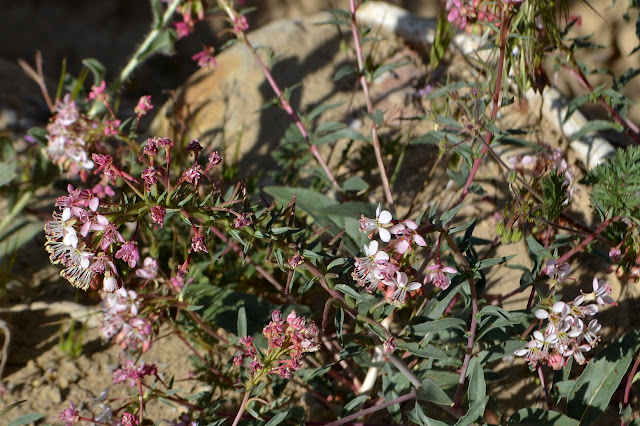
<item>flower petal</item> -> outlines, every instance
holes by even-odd
[[[391,234],[390,233],[387,229],[381,228],[378,229],[380,238],[383,242],[389,242],[391,238]]]
[[[377,214],[377,216],[379,223],[385,224],[389,223],[392,219],[392,216],[390,212],[386,210],[382,210],[378,216]]]

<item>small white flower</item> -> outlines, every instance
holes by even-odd
[[[617,304],[614,299],[609,296],[612,291],[611,287],[608,283],[601,279],[599,280],[594,276],[593,283],[593,288],[596,298],[598,305],[604,306],[606,304],[610,304],[616,306]]]
[[[391,237],[390,231],[384,228],[388,227],[392,219],[392,216],[390,212],[386,210],[382,210],[382,206],[380,202],[376,211],[376,216],[375,220],[367,218],[362,214],[361,218],[359,222],[360,226],[360,230],[364,231],[369,233],[377,230],[380,236],[380,239],[384,242],[389,242]]]
[[[406,297],[407,292],[418,290],[422,285],[421,283],[417,282],[413,282],[408,285],[408,277],[406,273],[402,272],[397,272],[395,279],[389,282],[384,281],[388,286],[396,289],[388,300],[392,303],[398,306],[404,305]]]

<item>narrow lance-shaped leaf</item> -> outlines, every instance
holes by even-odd
[[[238,312],[237,325],[237,334],[240,338],[247,335],[247,325],[246,310],[244,305],[239,308]]]
[[[507,420],[507,424],[530,425],[538,425],[542,426],[546,425],[561,426],[578,426],[580,422],[563,414],[554,411],[537,408],[523,408],[509,417]]]
[[[608,406],[612,396],[618,387],[636,353],[640,348],[640,330],[634,330],[604,349],[590,362],[576,382],[569,396],[568,407],[568,415],[579,420],[581,425],[588,425],[594,423]]]

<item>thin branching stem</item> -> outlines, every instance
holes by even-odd
[[[240,407],[236,416],[233,422],[232,426],[237,426],[239,423],[245,410],[246,410],[246,405],[248,402],[251,391],[250,389],[249,389],[245,391]]]
[[[360,83],[365,97],[368,113],[373,115],[373,104],[364,67],[363,53],[357,26],[356,17],[356,12],[357,8],[355,0],[350,0],[351,24],[351,30],[354,41],[356,56],[357,56],[358,72],[360,76]],[[395,214],[395,206],[391,190],[389,181],[382,156],[381,148],[378,133],[378,126],[374,120],[371,120],[371,127],[372,143],[382,183],[386,201],[391,212]]]
[[[238,40],[245,44],[253,56],[259,68],[260,68],[279,101],[280,105],[291,118],[307,143],[309,143],[309,149],[316,160],[323,170],[333,186],[334,190],[340,191],[340,186],[327,164],[320,154],[317,145],[312,143],[307,128],[291,105],[275,80],[270,70],[257,53],[244,31],[236,25],[235,33]],[[237,19],[232,8],[225,0],[218,0],[218,3],[227,14],[232,23]]]
[[[542,370],[542,366],[538,365],[537,370],[538,375],[540,380],[540,384],[542,388],[545,395],[545,399],[547,407],[550,411],[552,409],[552,405],[551,400],[548,389],[547,390],[546,382],[543,371]]]
[[[637,371],[640,366],[640,351],[636,355],[636,359],[627,377],[627,381],[625,387],[624,395],[623,400],[623,407],[627,407],[629,403],[630,395],[631,388]]]
[[[557,261],[557,263],[565,262],[578,252],[580,252],[612,223],[624,219],[620,216],[615,216],[605,220],[598,226],[594,232],[583,240],[575,247],[560,257]]]
[[[357,419],[361,417],[366,415],[371,414],[384,409],[390,406],[414,399],[416,398],[416,392],[414,389],[413,391],[389,401],[380,404],[376,404],[375,406],[365,409],[336,421],[328,424],[327,426],[339,426]]]
[[[508,35],[511,16],[509,11],[503,11],[501,18],[499,54],[498,66],[495,86],[492,98],[492,110],[490,118],[492,121],[496,119],[500,106],[502,90],[503,75],[505,63],[506,42]],[[461,203],[468,195],[469,189],[488,150],[494,135],[491,131],[487,131],[484,143],[481,150],[480,156],[474,160],[470,173],[458,201],[456,205]]]

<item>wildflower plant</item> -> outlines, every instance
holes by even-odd
[[[398,138],[386,112],[376,108],[370,91],[379,77],[403,64],[385,62],[374,54],[378,41],[358,19],[367,2],[348,1],[348,10],[334,10],[327,25],[337,26],[351,38],[344,46],[353,63],[335,79],[350,78],[364,96],[357,130],[345,122],[327,121],[324,114],[338,106],[320,105],[310,111],[296,111],[289,100],[292,91],[279,85],[248,36],[250,11],[240,1],[152,0],[154,27],[116,79],[109,84],[97,61],[86,61],[87,71],[77,78],[63,74],[48,126],[29,132],[34,144],[22,152],[2,150],[0,186],[9,196],[10,211],[0,222],[0,234],[5,238],[37,189],[48,186],[53,177],[65,190],[51,201],[53,210],[44,222],[45,249],[62,278],[81,291],[99,293],[101,338],[121,348],[121,361],[108,390],[98,397],[64,403],[57,418],[66,424],[136,425],[166,420],[176,424],[259,424],[299,424],[308,421],[342,424],[361,419],[400,424],[459,424],[486,423],[588,424],[618,416],[625,425],[638,420],[631,393],[640,363],[639,330],[617,330],[604,313],[617,308],[615,286],[629,286],[640,277],[637,196],[637,148],[622,150],[586,175],[593,209],[578,219],[573,210],[581,173],[560,148],[526,137],[531,131],[509,128],[501,118],[531,90],[541,92],[552,83],[544,66],[547,60],[572,71],[591,92],[570,104],[566,119],[589,100],[605,105],[610,120],[588,125],[580,132],[614,128],[637,140],[637,130],[626,116],[628,101],[619,91],[629,77],[616,79],[611,89],[589,87],[589,72],[578,63],[579,41],[569,38],[575,21],[567,19],[565,2],[454,0],[442,3],[430,66],[440,66],[455,31],[482,35],[485,47],[467,63],[476,67],[475,81],[439,81],[435,68],[425,68],[425,85],[415,91],[425,115],[414,118],[429,126],[425,133]],[[124,83],[146,57],[155,52],[169,53],[174,40],[189,36],[197,23],[214,17],[226,20],[225,43],[205,45],[191,57],[203,68],[216,68],[216,53],[241,43],[255,58],[275,96],[274,104],[287,112],[293,122],[273,156],[279,168],[271,172],[272,186],[230,179],[233,163],[209,143],[183,135],[140,135],[140,118],[160,110],[148,95],[142,96],[128,118],[117,110]],[[137,358],[168,336],[173,335],[193,357],[192,379],[204,385],[201,393],[185,396],[174,381],[171,366],[148,364]],[[428,146],[449,182],[432,192],[426,184],[409,203],[396,176],[408,166],[405,153],[419,145]],[[470,217],[465,208],[490,199],[481,176],[489,166],[498,184],[488,217]],[[505,398],[499,395],[500,382],[541,388],[540,398]],[[175,419],[150,419],[146,406],[164,401],[182,409]],[[622,279],[615,282],[602,271],[585,272],[591,258],[607,264]],[[305,399],[292,399],[292,386],[328,408],[315,411]],[[327,161],[325,147],[344,149],[340,165]],[[129,398],[109,397],[113,387],[128,389]],[[409,171],[427,184],[434,172]],[[517,248],[528,251],[528,260],[515,263]],[[526,302],[514,309],[509,303],[520,294]],[[502,295],[493,291],[500,280],[514,280],[503,285]],[[479,222],[491,222],[490,231],[480,230]],[[506,368],[520,369],[521,375],[506,373]],[[519,281],[506,272],[522,271]],[[91,71],[94,84],[84,81]]]

